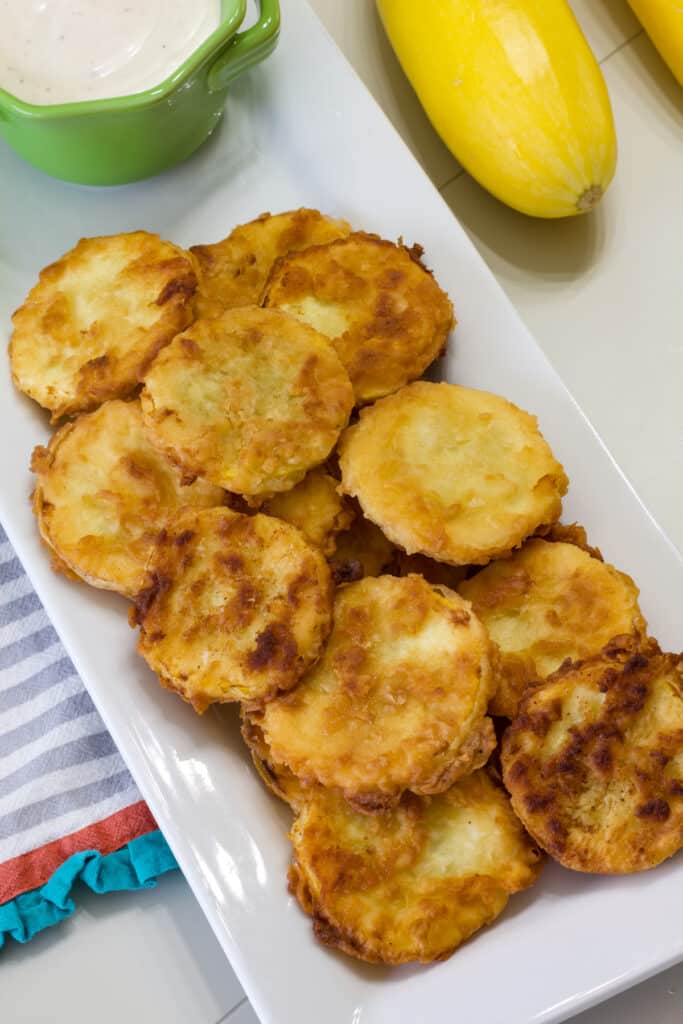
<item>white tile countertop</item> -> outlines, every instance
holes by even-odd
[[[680,393],[683,373],[683,93],[655,53],[624,0],[572,0],[573,7],[602,66],[612,98],[620,147],[618,174],[601,206],[588,217],[564,222],[533,221],[508,210],[481,190],[461,169],[433,132],[384,38],[372,0],[308,0],[445,197],[560,374],[655,517],[679,548],[683,549],[683,409]],[[48,1022],[120,1024],[121,1020],[149,1024],[256,1024],[255,1017],[181,875],[164,877],[154,891],[100,897],[78,894],[79,911],[70,921],[22,947],[10,943],[0,954],[1,1017],[6,1024],[41,1024]],[[679,1024],[683,1018],[683,964],[574,1019],[579,1024]]]

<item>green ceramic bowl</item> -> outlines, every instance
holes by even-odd
[[[124,97],[58,105],[31,105],[0,89],[0,134],[23,158],[51,176],[87,185],[116,185],[152,176],[188,157],[211,134],[221,116],[229,83],[240,73],[268,55],[276,45],[280,21],[279,0],[261,0],[259,21],[244,32],[237,33],[246,11],[246,0],[222,0],[222,21],[216,30],[168,79],[150,90]]]

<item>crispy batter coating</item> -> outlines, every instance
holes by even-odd
[[[567,524],[557,522],[548,526],[544,526],[537,530],[535,535],[549,542],[562,542],[575,545],[599,560],[603,561],[601,550],[590,544],[584,527],[577,523]]]
[[[217,243],[209,245],[195,245],[190,250],[197,262],[199,285],[195,300],[196,317],[205,318],[217,316],[229,308],[259,304],[267,277],[274,263],[290,252],[329,242],[348,235],[352,229],[345,221],[332,218],[312,209],[302,208],[274,215],[265,212],[253,221],[235,228],[228,237]]]
[[[653,867],[683,847],[683,655],[662,654],[654,641],[644,643],[627,636],[615,638],[601,653],[582,662],[566,664],[544,682],[528,689],[522,700],[519,715],[504,734],[502,750],[503,775],[516,812],[537,842],[565,867],[580,871],[610,874],[635,872]]]
[[[349,527],[354,517],[354,511],[350,500],[338,493],[338,482],[321,467],[317,467],[308,473],[304,479],[291,490],[277,495],[263,506],[263,511],[286,521],[299,528],[310,543],[322,549],[325,555],[330,556],[335,552],[337,534]]]
[[[52,437],[47,447],[39,446],[33,452],[31,467],[38,477],[32,503],[43,540],[53,553],[53,567],[96,586],[134,597],[144,582],[146,564],[158,533],[168,519],[184,506],[212,507],[224,504],[225,491],[202,481],[183,486],[180,473],[148,442],[138,401],[111,400],[96,410],[63,425]]]
[[[542,866],[542,855],[533,845],[513,814],[507,796],[484,769],[458,781],[450,790],[436,797],[420,797],[407,793],[397,808],[371,816],[359,814],[332,791],[318,788],[302,805],[291,832],[296,860],[290,871],[290,888],[312,920],[317,939],[363,961],[395,965],[412,961],[428,962],[447,958],[478,929],[492,922],[502,911],[511,895],[535,883]]]
[[[445,586],[452,590],[456,590],[467,575],[468,567],[464,566],[453,566],[446,563],[436,561],[423,555],[417,554],[408,555],[400,549],[396,549],[392,565],[392,572],[400,576],[415,574],[422,576],[430,583]]]
[[[152,441],[184,470],[188,477],[201,476],[231,491],[259,500],[290,489],[303,479],[309,469],[325,460],[349,418],[354,398],[348,377],[330,343],[313,329],[278,311],[247,307],[229,311],[216,319],[198,321],[162,351],[146,376],[140,402]]]
[[[467,603],[446,588],[431,586],[419,576],[385,576],[361,580],[337,591],[332,634],[321,658],[295,690],[254,711],[254,721],[261,729],[275,765],[284,764],[303,780],[336,788],[357,807],[370,812],[396,804],[406,788],[422,794],[445,791],[457,778],[485,764],[496,742],[491,721],[484,716],[494,684],[488,637]]]
[[[378,576],[384,574],[403,576],[414,574],[421,576],[430,583],[443,585],[455,591],[462,580],[466,578],[467,567],[455,567],[417,554],[409,555],[391,543],[377,526],[359,512],[349,528],[337,536],[335,552],[329,560],[335,581],[339,586],[368,576]]]
[[[514,718],[523,692],[529,683],[547,677],[567,659],[578,661],[597,653],[616,635],[631,633],[646,634],[647,626],[638,606],[638,590],[631,578],[570,543],[531,539],[508,558],[494,562],[460,585],[459,592],[470,602],[500,650],[500,682],[489,709],[493,714]]]
[[[329,570],[322,554],[308,544],[298,530],[284,522],[261,514],[246,516],[224,508],[181,512],[158,538],[148,569],[147,586],[140,592],[131,622],[141,626],[138,650],[157,673],[163,686],[176,691],[200,712],[213,702],[266,700],[292,687],[319,655],[331,625],[332,589]]]
[[[241,730],[243,738],[249,749],[257,773],[268,789],[297,811],[313,788],[298,778],[286,766],[275,763],[262,731],[252,715],[242,706],[241,715]]]
[[[335,584],[340,585],[358,580],[366,576],[374,577],[393,571],[396,549],[376,525],[363,516],[359,511],[347,530],[337,535],[335,550],[330,562]]]
[[[52,412],[53,423],[62,416],[93,409],[109,398],[123,398],[131,394],[157,353],[192,321],[191,302],[197,283],[191,260],[184,251],[148,232],[138,231],[127,234],[82,239],[73,250],[40,272],[39,280],[13,318],[14,330],[10,344],[10,358],[15,386]]]
[[[352,380],[357,402],[363,404],[394,391],[418,377],[444,351],[449,332],[455,323],[452,304],[420,260],[420,246],[410,249],[359,231],[346,238],[285,257],[274,266],[265,289],[264,304],[286,310],[331,338]]]
[[[561,498],[568,486],[567,477],[539,431],[535,418],[497,395],[450,384],[419,381],[361,411],[360,421],[345,432],[339,445],[343,491],[357,497],[366,516],[379,525],[388,538],[410,554],[419,553],[453,565],[482,564],[513,549],[540,526],[555,521],[561,513]]]

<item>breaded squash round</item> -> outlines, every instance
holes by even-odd
[[[488,637],[467,603],[446,588],[431,586],[419,576],[383,576],[354,582],[336,593],[333,630],[322,657],[293,692],[277,698],[252,713],[276,764],[285,765],[303,780],[338,789],[356,807],[370,812],[396,804],[405,789],[424,794],[444,791],[461,776],[485,764],[495,744],[492,722],[484,716],[494,685]]]
[[[603,561],[602,551],[589,543],[585,528],[577,523],[565,524],[557,522],[550,525],[539,528],[535,535],[547,541],[568,543],[580,548],[598,560]]]
[[[62,416],[93,409],[107,399],[129,396],[158,352],[193,320],[191,302],[197,283],[192,261],[182,249],[147,232],[137,231],[126,234],[82,239],[76,247],[41,272],[39,280],[13,318],[14,329],[9,348],[14,382],[17,388],[51,411],[53,423]]]
[[[456,591],[468,573],[468,566],[453,566],[446,563],[436,561],[423,555],[417,554],[408,555],[400,549],[396,549],[392,565],[392,573],[401,576],[412,574],[420,575],[430,583],[442,585]]]
[[[328,340],[311,328],[280,312],[245,306],[210,320],[197,321],[161,352],[146,376],[141,401],[147,429],[153,442],[191,478],[199,476],[238,494],[260,500],[290,489],[303,479],[309,469],[325,460],[348,420],[353,404],[353,393],[347,374]]]
[[[59,428],[46,447],[35,448],[30,468],[38,475],[32,503],[43,540],[53,553],[53,568],[70,573],[92,585],[134,597],[144,582],[146,564],[157,536],[167,520],[184,506],[211,507],[224,504],[225,491],[200,480],[184,486],[179,472],[150,443],[143,428],[139,401],[113,400]]]
[[[410,249],[362,232],[356,232],[346,238],[289,255],[274,266],[265,289],[263,304],[285,310],[330,337],[353,383],[357,403],[363,404],[394,391],[420,376],[445,348],[449,332],[455,323],[452,304],[420,260],[420,246]]]
[[[291,833],[296,859],[290,871],[290,889],[313,920],[314,931],[319,941],[364,961],[394,965],[414,961],[427,962],[446,959],[476,931],[500,915],[511,895],[534,884],[544,861],[513,814],[507,796],[484,769],[468,776],[437,797],[420,797],[407,793],[397,808],[373,816],[359,814],[333,791],[318,788],[302,803]]]
[[[329,570],[322,554],[307,543],[296,527],[262,514],[248,516],[224,508],[181,512],[159,536],[148,566],[147,585],[138,596],[131,623],[140,625],[139,651],[166,687],[176,691],[200,713],[212,702],[265,701],[294,686],[319,655],[331,625],[332,591]]]
[[[262,731],[251,715],[242,706],[241,715],[241,730],[242,736],[249,749],[255,769],[266,787],[280,799],[296,810],[300,807],[311,791],[311,787],[299,779],[286,766],[275,764]]]
[[[337,535],[334,554],[329,559],[335,583],[340,585],[358,580],[366,576],[378,576],[393,570],[396,554],[396,549],[377,526],[358,512],[348,529]]]
[[[389,539],[411,554],[418,553],[454,565],[483,564],[510,551],[541,526],[555,521],[561,513],[561,498],[568,486],[568,479],[539,431],[536,419],[498,395],[450,384],[419,381],[361,411],[360,421],[345,432],[339,446],[343,491],[357,498],[365,515],[379,526]]]
[[[531,539],[509,557],[492,563],[458,587],[459,591],[470,603],[500,650],[499,686],[489,709],[493,714],[514,718],[526,686],[551,674],[567,659],[577,661],[598,653],[612,638],[620,634],[637,633],[645,635],[647,626],[638,606],[638,589],[631,578],[571,543]]]
[[[332,218],[312,209],[301,208],[275,215],[264,213],[251,222],[236,227],[226,239],[214,244],[193,246],[190,251],[195,259],[198,270],[199,285],[194,302],[197,317],[202,319],[220,315],[224,311],[235,307],[259,304],[267,277],[274,263],[290,252],[342,238],[351,232],[351,227],[345,221]]]
[[[307,473],[303,480],[293,488],[270,499],[263,507],[264,512],[282,519],[300,529],[309,542],[318,547],[328,556],[334,553],[336,542],[336,536],[350,526],[355,514],[350,500],[338,493],[338,482],[321,467],[317,467]]]
[[[568,663],[543,682],[525,691],[518,716],[504,734],[502,749],[503,776],[517,814],[540,845],[567,869],[605,874],[627,873],[650,869],[683,848],[683,655],[662,654],[654,641],[640,642],[636,637],[616,637],[601,653],[578,663]]]

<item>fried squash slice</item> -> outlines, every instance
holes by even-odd
[[[359,580],[367,576],[375,577],[393,571],[396,557],[396,548],[384,535],[380,529],[358,511],[349,527],[336,536],[334,553],[329,559],[335,583],[341,585]]]
[[[274,215],[264,213],[251,222],[238,226],[223,240],[214,244],[192,246],[190,250],[198,268],[199,287],[194,301],[196,316],[203,319],[217,316],[229,309],[242,306],[259,304],[268,275],[274,263],[291,252],[344,237],[351,232],[351,227],[345,221],[332,218],[312,209],[302,208]]]
[[[170,517],[186,506],[211,507],[223,505],[226,492],[201,480],[184,486],[179,471],[151,445],[144,430],[139,401],[111,400],[96,410],[63,425],[52,437],[47,447],[39,446],[33,452],[31,467],[37,478],[32,502],[42,538],[53,553],[53,568],[70,573],[95,587],[116,591],[133,598],[143,585],[146,565],[159,532]]]
[[[311,918],[318,940],[363,961],[396,965],[412,961],[427,962],[446,959],[469,937],[500,915],[511,895],[534,884],[544,861],[512,812],[508,798],[484,769],[462,779],[440,796],[423,797],[407,794],[396,808],[371,816],[360,814],[334,792],[318,788],[303,802],[291,831],[296,859],[289,873],[290,889]]]
[[[568,524],[556,522],[549,526],[544,526],[538,529],[534,535],[549,542],[561,542],[574,545],[600,561],[604,561],[600,549],[590,544],[585,528],[576,522]]]
[[[154,444],[179,465],[188,477],[200,476],[228,490],[260,502],[301,482],[308,470],[326,460],[348,420],[354,402],[350,380],[329,341],[313,329],[278,311],[246,307],[228,311],[219,318],[197,321],[162,351],[145,377],[141,400],[146,426]]]
[[[191,301],[198,284],[190,257],[178,247],[142,230],[125,234],[82,239],[76,247],[41,272],[39,280],[13,318],[14,329],[9,348],[14,384],[52,413],[52,423],[66,415],[94,409],[106,400],[130,396],[158,352],[193,320]]]
[[[395,805],[405,790],[426,794],[444,791],[459,777],[485,764],[496,742],[491,722],[484,714],[494,685],[489,640],[467,603],[446,588],[431,586],[419,576],[366,578],[338,590],[335,601],[333,631],[321,658],[294,691],[252,711],[253,721],[261,729],[273,763],[286,766],[303,781],[335,788],[359,809],[369,812]]]
[[[397,549],[392,564],[392,572],[396,575],[403,576],[411,574],[416,574],[421,576],[430,583],[444,586],[456,591],[467,575],[470,567],[464,566],[453,566],[443,562],[439,562],[420,554],[407,555],[402,549]]]
[[[647,625],[638,606],[639,591],[631,578],[571,543],[531,539],[509,557],[492,563],[458,587],[459,591],[470,603],[500,650],[500,682],[490,706],[491,714],[515,718],[522,694],[529,683],[546,678],[566,660],[577,661],[598,653],[614,636],[631,633],[646,635]]]
[[[651,868],[683,848],[683,655],[662,654],[656,643],[626,636],[614,639],[602,652],[581,662],[566,664],[545,681],[526,690],[518,716],[504,734],[501,757],[505,781],[516,813],[541,847],[568,869],[605,874],[631,873]]]
[[[343,491],[357,498],[366,516],[378,525],[389,539],[410,554],[418,553],[453,565],[484,564],[509,552],[540,527],[558,520],[561,510],[561,499],[568,487],[568,479],[539,431],[536,419],[498,395],[450,384],[419,381],[361,411],[360,420],[343,434],[339,447]]]
[[[421,248],[410,249],[362,232],[356,232],[344,239],[289,255],[275,265],[265,288],[264,304],[287,311],[331,338],[353,384],[357,403],[364,404],[394,391],[420,376],[445,349],[449,332],[455,323],[452,304],[420,260]]]
[[[140,626],[139,651],[167,689],[175,690],[200,713],[213,702],[264,701],[294,686],[319,655],[331,625],[332,588],[329,570],[322,553],[310,546],[295,527],[263,514],[248,516],[225,509],[180,512],[159,537],[148,566],[147,584],[138,596],[130,624]]]
[[[355,512],[349,499],[338,494],[338,482],[321,467],[317,467],[308,473],[300,483],[290,490],[277,495],[264,504],[262,510],[299,528],[310,543],[320,548],[327,557],[335,552],[337,535],[349,527],[354,518]]]
[[[261,780],[271,792],[295,810],[302,806],[303,802],[312,791],[312,787],[303,782],[286,766],[275,763],[260,727],[243,705],[241,711],[241,734],[249,750],[255,768]]]

